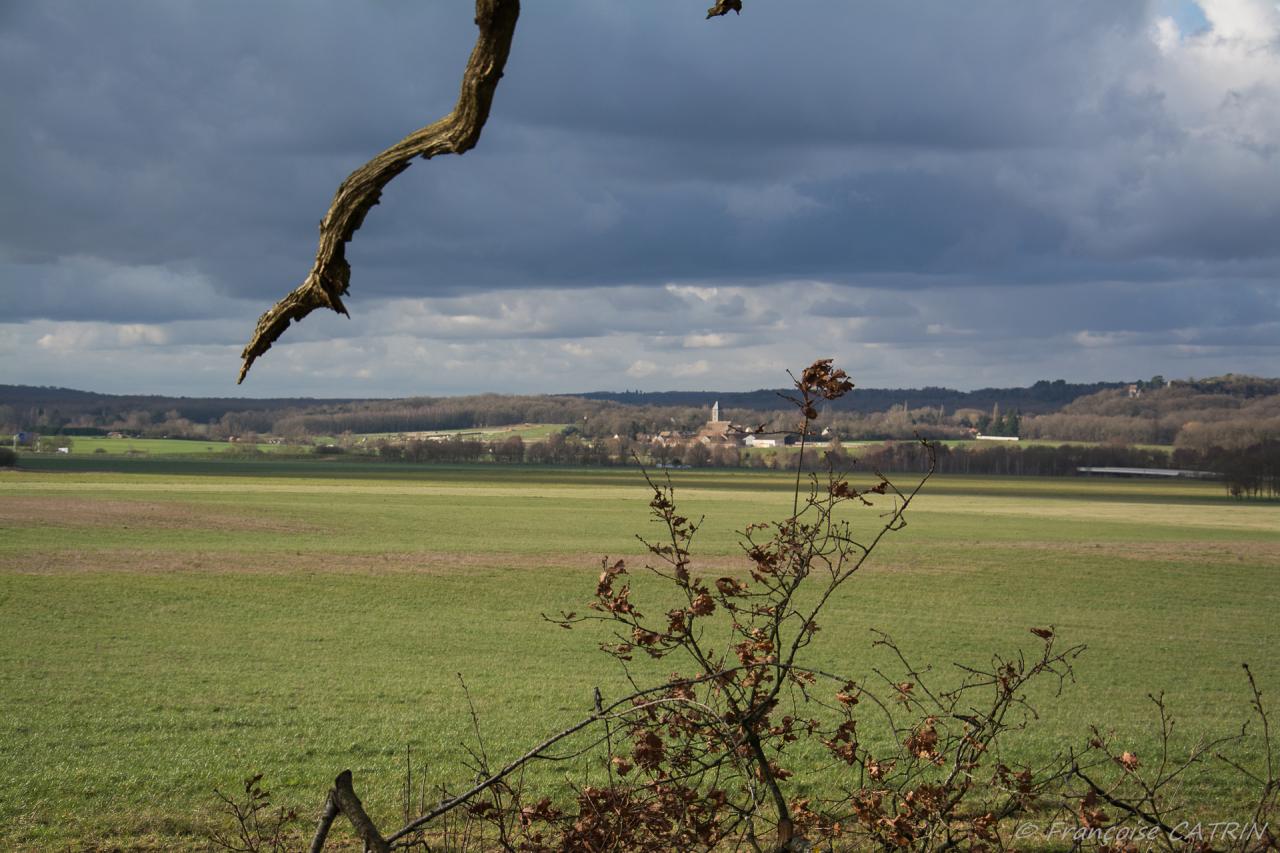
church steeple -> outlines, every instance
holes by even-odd
[[[720,422],[720,413],[718,401],[713,404],[712,408],[710,422]]]

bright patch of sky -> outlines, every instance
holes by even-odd
[[[1175,22],[1181,34],[1185,35],[1194,35],[1210,29],[1210,23],[1199,3],[1194,0],[1157,0],[1155,6],[1159,14],[1170,18]]]

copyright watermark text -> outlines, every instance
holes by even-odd
[[[1157,826],[1132,826],[1086,827],[1062,821],[1055,821],[1048,823],[1022,822],[1014,830],[1014,840],[1028,840],[1037,839],[1099,844],[1108,846],[1132,844],[1139,847],[1166,839],[1166,832]],[[1167,836],[1171,841],[1198,842],[1263,840],[1267,834],[1268,824],[1254,821],[1210,821],[1198,822],[1184,821],[1173,826]]]

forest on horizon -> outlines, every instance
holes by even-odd
[[[0,385],[0,431],[30,431],[50,435],[93,435],[119,431],[138,437],[174,437],[221,439],[249,434],[305,441],[306,437],[494,428],[521,423],[566,424],[568,432],[589,439],[693,431],[706,422],[711,404],[719,401],[723,417],[745,427],[785,432],[793,418],[783,391],[727,392],[601,392],[572,395],[484,395],[390,399],[206,398],[107,395],[67,389]],[[1280,378],[1229,375],[1205,379],[1081,384],[1045,380],[1023,388],[989,388],[966,392],[942,388],[904,389],[858,389],[825,409],[823,424],[842,439],[970,438],[975,430],[1030,439],[1176,446],[1195,448],[1243,446],[1280,433]]]

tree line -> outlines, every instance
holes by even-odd
[[[803,465],[812,470],[829,466],[839,470],[922,472],[930,466],[939,474],[1059,477],[1077,475],[1082,467],[1176,469],[1216,474],[1231,495],[1242,498],[1280,498],[1280,439],[1268,438],[1247,447],[1214,447],[1204,451],[1187,448],[1168,449],[1115,444],[1085,445],[932,445],[931,451],[918,441],[887,441],[881,444],[847,449],[838,440],[773,451],[755,451],[724,444],[686,443],[650,444],[622,438],[595,440],[580,434],[557,433],[542,441],[526,442],[519,436],[490,440],[457,436],[445,440],[419,439],[400,441],[384,439],[362,445],[316,447],[320,454],[355,451],[393,462],[435,464],[491,463],[606,467],[642,464],[658,467],[794,470],[803,452]]]
[[[583,395],[479,395],[443,398],[425,397],[390,400],[211,400],[93,395],[59,389],[29,389],[0,385],[0,430],[11,434],[20,430],[52,435],[88,435],[119,431],[138,437],[177,437],[218,440],[249,435],[274,435],[294,442],[344,434],[391,434],[467,429],[489,429],[523,423],[566,424],[570,432],[592,440],[643,439],[657,434],[692,434],[708,419],[709,407],[677,403],[698,393],[620,395],[626,402]],[[960,439],[979,433],[1056,441],[1165,445],[1206,453],[1213,448],[1243,449],[1280,433],[1280,380],[1230,375],[1208,379],[1165,382],[1162,377],[1073,398],[1056,411],[1046,411],[1045,402],[1068,394],[1074,386],[1043,382],[986,408],[919,403],[931,395],[904,390],[901,400],[874,411],[827,405],[822,416],[829,431],[845,440]],[[772,409],[732,405],[741,395],[724,394],[723,415],[742,427],[774,432],[787,429],[787,403],[771,391]],[[859,390],[850,395],[885,402],[887,392]],[[745,397],[754,405],[764,405],[763,391]],[[1024,408],[1019,399],[1031,399],[1032,408]]]

